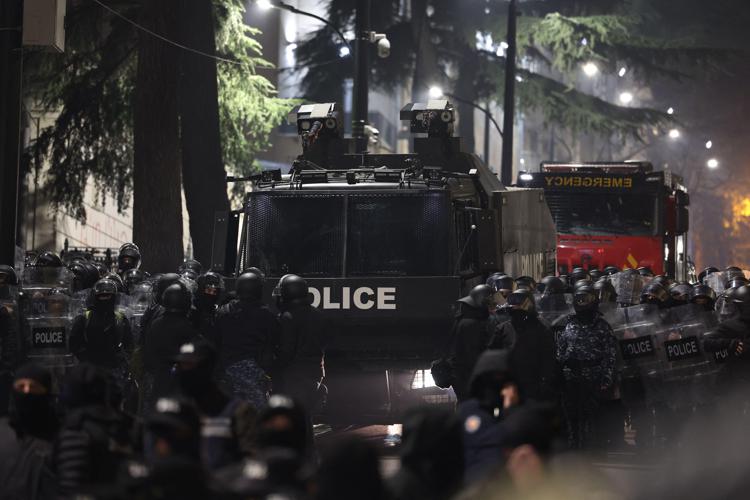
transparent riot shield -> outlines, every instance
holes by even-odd
[[[136,285],[128,296],[129,300],[129,304],[128,309],[131,328],[134,338],[135,344],[139,345],[141,330],[141,321],[144,314],[153,301],[153,288],[151,283],[143,282]]]
[[[611,281],[615,289],[617,296],[617,303],[623,307],[627,307],[639,304],[640,300],[641,292],[643,288],[643,279],[640,275],[633,273],[624,273],[620,272],[612,276]]]
[[[725,290],[726,280],[725,276],[723,272],[714,272],[704,277],[704,283],[713,289],[717,296],[721,295]]]
[[[573,299],[571,294],[542,294],[536,293],[535,298],[536,308],[540,318],[553,328],[559,327],[574,310],[572,305]]]
[[[624,382],[623,387],[637,385],[639,390],[645,390],[642,384],[642,380],[659,370],[660,362],[657,351],[658,347],[655,336],[661,322],[658,310],[648,305],[639,305],[611,310],[605,314],[605,318],[612,328],[618,343],[618,357],[620,369],[620,378]],[[643,395],[629,394],[625,390],[622,395],[624,400]]]
[[[695,305],[689,304],[668,310],[665,319],[655,333],[658,354],[660,362],[658,371],[649,373],[648,385],[652,399],[663,404],[672,411],[681,412],[691,412],[695,409],[710,403],[713,386],[719,369],[712,353],[706,353],[703,348],[703,337],[711,331],[713,325],[710,315]]]
[[[28,360],[36,362],[49,368],[53,375],[53,384],[56,392],[59,388],[59,384],[67,368],[77,363],[69,348],[69,336],[73,318],[78,312],[74,302],[69,294],[70,274],[65,268],[31,268],[24,269],[23,280],[23,299],[21,303],[22,324],[21,341],[22,349]]]

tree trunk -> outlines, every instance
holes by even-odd
[[[181,65],[179,88],[180,92],[180,116],[182,155],[182,179],[189,219],[190,234],[192,239],[194,257],[203,263],[206,268],[210,266],[214,213],[220,210],[225,211],[229,208],[221,146],[219,119],[216,60],[182,50],[180,59]],[[215,54],[215,35],[211,0],[180,0],[181,39],[184,44],[210,54]]]
[[[143,266],[146,271],[165,272],[174,270],[183,257],[183,244],[179,133],[178,128],[177,73],[178,49],[142,31],[139,34],[138,59],[134,113],[134,170],[133,237],[143,253]],[[143,3],[142,23],[150,29],[171,39],[175,39],[177,32],[178,0],[150,0]]]

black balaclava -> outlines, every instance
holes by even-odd
[[[15,380],[24,379],[31,379],[43,386],[46,390],[46,394],[35,394],[18,392],[14,388],[11,392],[9,411],[9,423],[19,435],[30,435],[49,440],[53,439],[58,428],[58,421],[54,409],[53,398],[51,394],[52,386],[51,373],[43,367],[29,362],[16,371]]]

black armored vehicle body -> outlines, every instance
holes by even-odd
[[[449,399],[446,392],[430,387],[429,362],[439,356],[449,338],[456,300],[495,271],[504,271],[513,276],[528,275],[539,278],[554,271],[556,239],[554,224],[541,189],[507,189],[477,156],[462,151],[460,139],[452,136],[454,111],[448,100],[408,105],[400,112],[415,136],[413,154],[351,154],[353,139],[343,139],[340,120],[333,104],[299,105],[289,116],[296,121],[304,149],[287,176],[272,170],[240,180],[253,181],[241,210],[217,214],[212,268],[230,277],[253,265],[267,275],[268,299],[275,282],[286,273],[300,274],[309,282],[312,303],[327,315],[331,330],[326,349],[326,384],[329,390],[328,407],[336,412],[359,416],[392,414],[416,398],[437,401]]]

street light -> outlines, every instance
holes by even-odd
[[[341,58],[345,58],[351,54],[350,48],[348,46],[342,45],[339,49],[339,55]]]
[[[667,110],[667,114],[672,115],[673,115],[675,110],[674,109],[673,107],[669,107]]]
[[[705,144],[705,148],[707,149],[711,149],[713,145],[712,141],[710,140],[708,140]]]
[[[618,72],[618,76],[622,78],[623,77],[624,77],[627,72],[627,68],[622,66]]]
[[[621,92],[619,96],[619,101],[623,104],[628,104],[632,102],[634,98],[633,94],[630,92]]]
[[[671,139],[678,139],[680,136],[681,135],[679,130],[677,129],[671,129],[668,134]]]
[[[428,92],[431,99],[438,99],[444,95],[443,92],[442,88],[441,88],[437,86],[434,86],[430,87]]]
[[[583,70],[586,76],[590,78],[594,77],[599,71],[599,69],[597,65],[593,62],[587,62],[587,63],[583,65]]]
[[[712,158],[707,161],[707,167],[711,169],[715,169],[718,168],[719,164],[718,160],[716,158]]]

